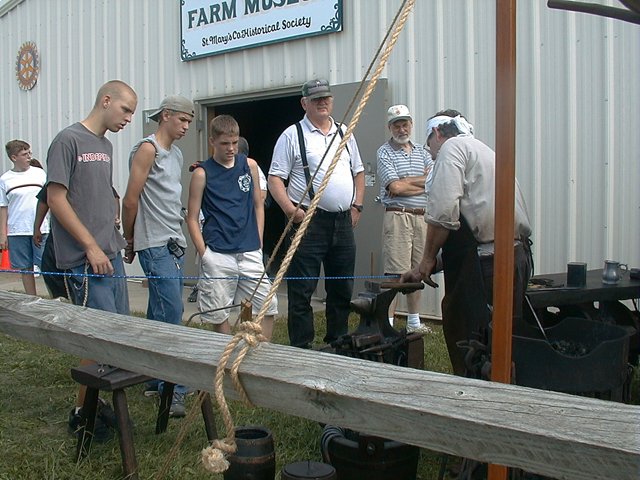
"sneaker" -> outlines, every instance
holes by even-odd
[[[192,289],[192,290],[188,298],[188,302],[190,303],[194,303],[197,301],[198,289],[196,284]]]
[[[76,434],[80,428],[83,420],[81,414],[82,409],[79,409],[76,413],[76,409],[75,407],[70,410],[68,421],[68,432],[71,434]]]
[[[113,429],[108,426],[102,419],[99,414],[96,417],[94,428],[93,440],[98,443],[105,443],[113,438]],[[69,433],[78,436],[84,432],[83,425],[84,427],[84,419],[82,416],[82,408],[76,412],[75,406],[69,414],[68,425]]]
[[[428,334],[433,333],[433,331],[429,326],[422,324],[420,324],[416,326],[407,326],[406,331],[407,329],[407,333],[413,333]]]
[[[174,392],[173,395],[172,401],[169,412],[170,417],[178,418],[186,416],[185,401],[185,393]]]
[[[159,387],[159,383],[155,383],[154,385],[146,385],[143,394],[146,397],[155,397],[160,395]]]

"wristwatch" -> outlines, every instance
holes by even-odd
[[[352,204],[352,208],[355,208],[360,214],[363,210],[363,205],[361,204],[354,204],[356,203]]]

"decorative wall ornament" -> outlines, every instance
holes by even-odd
[[[25,42],[20,48],[18,54],[16,64],[16,75],[19,87],[25,91],[30,90],[34,87],[37,82],[40,67],[40,63],[38,54],[36,44],[32,42]]]

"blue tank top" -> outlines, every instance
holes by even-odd
[[[221,253],[242,253],[260,249],[260,243],[255,212],[253,195],[254,187],[246,155],[238,154],[235,158],[234,166],[230,168],[224,167],[211,158],[202,163],[200,167],[204,169],[206,174],[206,181],[201,208],[204,216],[203,235],[206,245],[213,251]]]

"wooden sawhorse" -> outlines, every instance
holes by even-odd
[[[71,369],[71,376],[78,383],[87,387],[85,398],[82,409],[83,425],[79,433],[76,451],[76,460],[80,460],[89,454],[94,431],[100,390],[113,392],[113,403],[117,424],[118,435],[124,474],[127,479],[137,480],[138,476],[133,437],[132,426],[129,414],[125,388],[151,380],[151,377],[106,365],[92,364]],[[167,428],[171,401],[173,396],[174,384],[165,382],[161,397],[156,426],[156,434],[163,433]],[[201,408],[208,440],[212,441],[218,437],[211,400],[209,394],[205,393]]]

